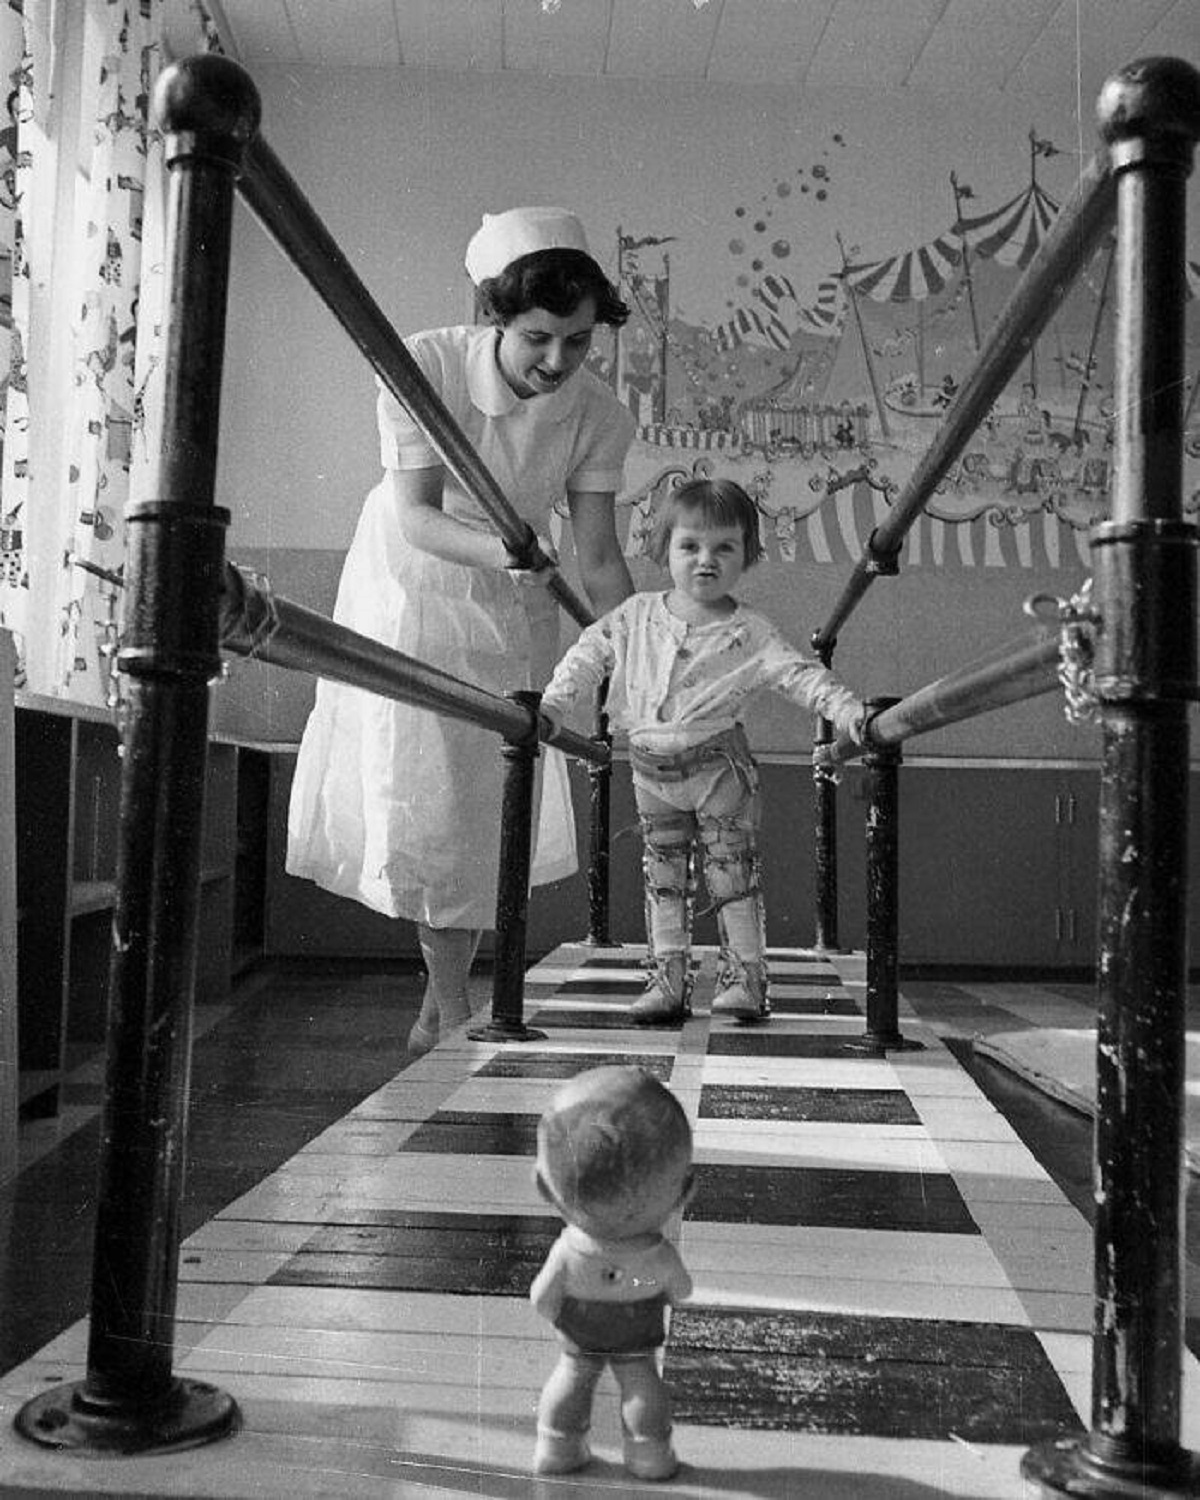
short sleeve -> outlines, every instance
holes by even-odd
[[[566,490],[574,492],[617,492],[622,486],[626,458],[636,431],[636,423],[632,414],[607,389],[598,384],[586,406],[586,415],[581,431],[581,438],[566,479]]]
[[[378,377],[377,418],[380,440],[380,460],[384,469],[417,469],[437,466],[441,460],[420,426]],[[438,346],[426,335],[418,334],[405,340],[405,346],[436,392],[447,401],[446,371]]]

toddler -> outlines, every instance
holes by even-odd
[[[558,1090],[539,1122],[536,1184],[567,1223],[529,1291],[534,1308],[558,1330],[563,1352],[539,1399],[535,1474],[561,1474],[582,1468],[591,1458],[587,1438],[595,1386],[606,1364],[611,1367],[620,1390],[625,1468],[640,1480],[668,1480],[679,1466],[672,1447],[670,1408],[658,1368],[658,1350],[665,1340],[665,1308],[690,1296],[693,1284],[674,1247],[662,1236],[663,1224],[686,1204],[692,1193],[692,1136],[687,1118],[677,1099],[657,1080],[633,1066],[605,1066],[579,1074]]]
[[[679,486],[665,500],[652,537],[651,557],[670,572],[670,590],[636,593],[586,629],[561,660],[540,702],[543,715],[556,730],[580,702],[592,703],[603,678],[610,677],[606,709],[613,727],[627,731],[634,793],[643,832],[647,933],[653,968],[645,991],[630,1009],[639,1024],[676,1024],[690,1014],[693,847],[698,843],[703,853],[705,881],[717,915],[721,956],[713,1011],[741,1022],[765,1021],[770,1013],[765,955],[765,923],[757,842],[760,815],[758,774],[741,721],[746,703],[758,690],[774,689],[861,742],[866,711],[862,702],[827,670],[792,647],[764,615],[739,603],[732,592],[741,576],[762,554],[756,507],[743,488],[729,479],[698,479]]]

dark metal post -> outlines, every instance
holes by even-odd
[[[814,821],[815,933],[815,948],[824,952],[838,952],[837,779],[836,767],[821,765],[815,756],[812,769]],[[827,720],[818,716],[815,739],[816,746],[830,745],[834,738],[833,725]]]
[[[1048,1493],[1087,1496],[1200,1495],[1200,1462],[1180,1444],[1183,1325],[1182,1177],[1187,940],[1188,700],[1196,697],[1196,528],[1182,520],[1182,385],[1186,182],[1200,128],[1200,73],[1182,61],[1158,58],[1133,63],[1108,80],[1097,106],[1117,181],[1115,412],[1116,444],[1112,518],[1094,531],[1095,595],[1100,617],[1093,668],[1103,727],[1100,841],[1092,1426],[1085,1438],[1041,1445],[1025,1455],[1022,1469]]]
[[[531,856],[535,769],[539,751],[537,709],[540,694],[521,690],[508,696],[532,710],[528,734],[520,737],[505,737],[502,746],[505,768],[501,813],[501,836],[496,915],[496,940],[493,975],[493,999],[490,1023],[467,1031],[470,1039],[506,1042],[544,1039],[545,1033],[527,1027],[523,1020],[526,932]]]
[[[167,378],[155,499],[127,509],[126,617],[118,664],[127,676],[116,897],[111,954],[108,1056],[86,1379],[39,1394],[17,1413],[17,1430],[45,1446],[115,1453],[165,1451],[197,1445],[231,1433],[240,1419],[234,1400],[213,1386],[172,1375],[181,1195],[185,1155],[209,685],[219,674],[218,609],[226,512],[213,505],[234,179],[259,117],[258,93],[241,68],[215,55],[172,66],[158,80],[155,103],[169,141]]]
[[[921,1048],[922,1044],[908,1041],[899,1031],[898,1018],[899,771],[902,755],[898,746],[868,746],[863,757],[867,786],[866,841],[867,914],[866,1026],[860,1045],[873,1051]],[[867,708],[874,715],[901,701],[891,696],[869,700]]]
[[[584,943],[594,946],[613,946],[610,929],[610,849],[612,761],[610,757],[601,763],[589,762],[587,768],[589,791],[589,856],[587,874],[588,900],[588,932]],[[601,686],[597,708],[597,738],[611,749],[612,740],[605,708],[607,682]]]

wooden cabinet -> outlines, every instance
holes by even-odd
[[[927,762],[900,766],[899,940],[901,965],[1038,972],[1091,970],[1096,963],[1099,765]],[[415,953],[412,924],[394,922],[283,873],[285,827],[294,756],[282,745],[271,759],[266,953],[272,957],[303,956],[379,957]],[[761,764],[764,812],[760,840],[770,944],[809,945],[814,936],[813,807],[809,764],[774,760]],[[626,761],[619,757],[614,769],[611,814],[610,931],[617,942],[642,943],[645,938],[639,825]],[[866,947],[865,808],[864,772],[856,763],[845,768],[838,801],[839,943],[846,950]],[[581,876],[533,891],[528,916],[528,951],[539,954],[587,932],[587,896]],[[1200,775],[1192,776],[1192,963],[1200,963]],[[694,939],[699,945],[717,942],[716,926],[702,882],[697,893]],[[587,788],[584,773],[573,767],[579,848],[587,848]]]
[[[900,772],[899,946],[902,964],[1046,969],[1090,967],[1095,962],[1098,767],[902,765]],[[861,948],[865,942],[865,837],[862,814],[865,806],[865,777],[860,767],[848,770],[839,810],[840,938],[844,946]]]
[[[63,1074],[103,1043],[106,1028],[112,912],[114,907],[121,764],[116,727],[108,711],[18,692],[14,728],[17,919],[18,1104],[28,1117],[56,1114]],[[261,928],[237,914],[255,899],[250,887],[257,874],[261,905],[261,873],[239,830],[239,816],[249,817],[254,804],[251,787],[261,758],[255,748],[215,739],[209,745],[201,867],[201,900],[195,993],[198,1003],[226,998],[233,974],[261,952]]]

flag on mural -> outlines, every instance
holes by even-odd
[[[743,306],[713,331],[718,349],[727,352],[741,343],[763,343],[782,351],[788,349],[796,332],[801,331],[824,337],[835,337],[840,334],[846,315],[845,292],[841,277],[829,276],[819,284],[815,301],[809,306],[801,305],[790,278],[778,273],[767,273],[754,288],[750,296],[766,310],[760,313],[756,307]]]
[[[835,338],[841,335],[847,311],[845,287],[841,276],[830,276],[820,282],[815,302],[810,306],[798,309],[798,327],[804,331],[823,337]]]
[[[791,335],[787,326],[777,315],[769,313],[764,317],[753,308],[743,307],[736,310],[733,317],[718,325],[714,332],[717,348],[722,352],[727,352],[742,343],[764,343],[782,351],[789,347]]]

